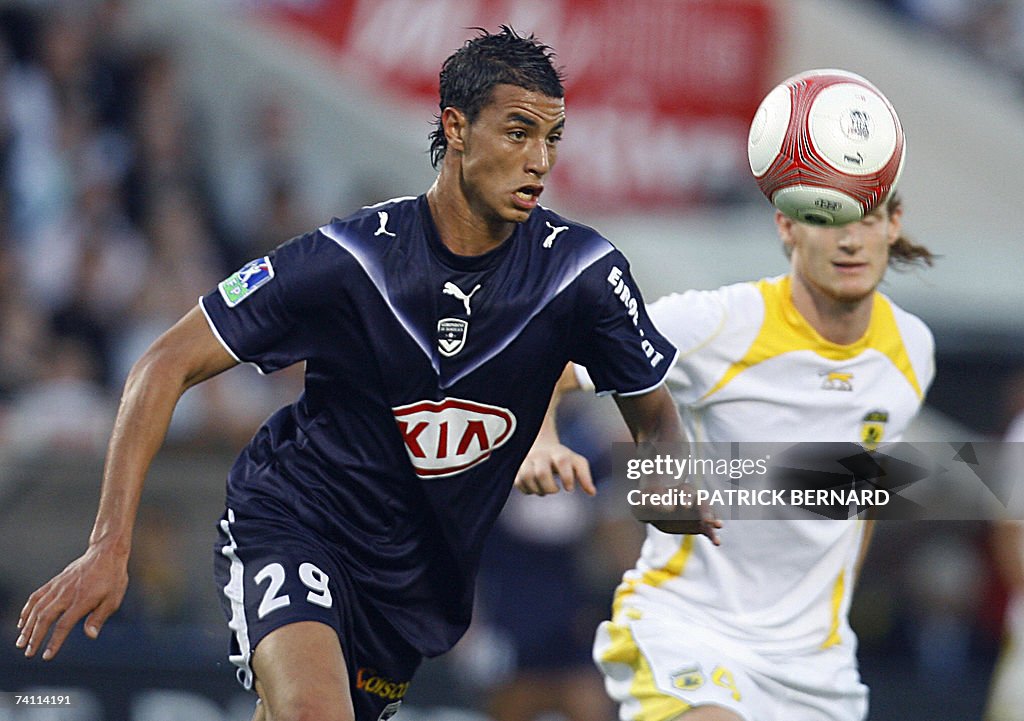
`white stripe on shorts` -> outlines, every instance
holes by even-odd
[[[221,553],[231,561],[229,580],[223,591],[230,604],[232,611],[228,626],[235,634],[240,653],[229,655],[229,661],[237,667],[236,676],[245,689],[252,689],[253,673],[250,665],[251,651],[244,605],[244,567],[236,552],[237,546],[229,525],[235,522],[234,512],[230,507],[227,511],[227,518],[220,521],[220,527],[228,539],[228,543],[221,548]]]

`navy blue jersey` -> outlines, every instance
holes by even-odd
[[[418,651],[432,657],[456,643],[470,621],[473,582],[483,541],[506,499],[519,466],[535,438],[559,374],[570,359],[589,368],[598,390],[633,395],[656,387],[672,364],[676,350],[651,325],[624,257],[597,232],[538,207],[497,250],[473,258],[454,254],[441,243],[424,195],[375,205],[283,244],[266,257],[252,261],[200,301],[212,328],[232,355],[267,372],[306,361],[304,395],[269,418],[236,461],[229,474],[227,504],[238,515],[292,519],[340,548],[354,582]]]

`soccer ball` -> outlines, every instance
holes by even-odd
[[[817,69],[794,75],[776,86],[764,99],[755,113],[748,136],[748,157],[751,170],[762,192],[784,214],[798,221],[819,225],[841,225],[856,221],[886,201],[898,182],[905,159],[905,142],[901,123],[891,103],[875,86],[859,75],[838,69]]]

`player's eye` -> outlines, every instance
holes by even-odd
[[[518,141],[525,140],[527,136],[526,131],[521,129],[513,129],[508,132],[508,136],[510,139]]]

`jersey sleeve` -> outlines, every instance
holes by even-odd
[[[200,299],[200,305],[214,333],[231,355],[241,362],[254,363],[262,373],[270,373],[307,358],[310,352],[311,328],[328,293],[322,292],[330,266],[329,249],[318,231],[288,241],[266,256],[252,260]]]
[[[628,262],[618,251],[613,251],[589,268],[581,278],[584,307],[588,309],[591,323],[572,359],[576,364],[585,366],[597,392],[633,395],[645,393],[661,383],[676,357],[676,349],[657,329],[649,317],[641,293],[631,275]]]
[[[666,379],[674,393],[688,399],[703,393],[702,370],[706,355],[701,353],[722,332],[727,314],[720,291],[688,290],[682,293],[674,293],[660,298],[646,307],[653,324],[678,351],[675,362],[670,369]],[[577,381],[583,389],[594,390],[594,383],[587,368],[577,365],[574,369]]]
[[[704,393],[711,374],[709,364],[713,362],[712,344],[723,330],[728,315],[720,291],[707,291],[689,290],[682,293],[674,293],[659,299],[650,305],[649,312],[654,323],[679,350],[678,356],[668,376],[669,386],[677,400],[689,403],[694,401]]]
[[[883,296],[889,304],[902,340],[903,346],[910,360],[912,368],[916,377],[922,399],[927,394],[935,375],[935,345],[934,338],[929,328],[921,319],[899,307],[887,297]]]

